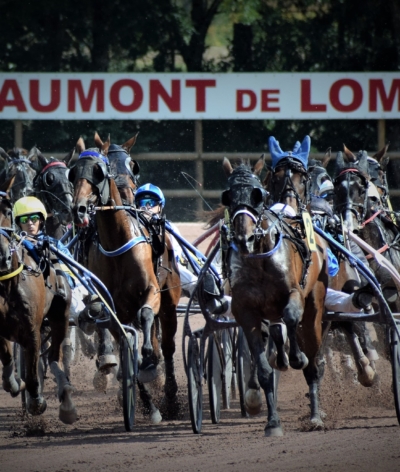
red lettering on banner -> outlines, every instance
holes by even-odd
[[[23,100],[22,95],[19,88],[16,80],[6,79],[0,92],[0,111],[3,111],[4,107],[16,107],[18,112],[26,112],[27,109]],[[12,98],[8,99],[9,91],[12,94]]]
[[[311,80],[307,79],[308,80],[301,80],[301,112],[326,112],[328,107],[324,104],[311,104]]]
[[[354,111],[358,109],[362,103],[363,97],[363,93],[361,85],[355,80],[346,78],[337,81],[332,84],[329,95],[332,106],[337,110],[341,112],[350,112]],[[345,106],[340,100],[339,96],[341,88],[346,86],[351,87],[353,94],[353,99],[351,103]]]
[[[196,80],[186,80],[186,87],[194,87],[196,90],[196,112],[206,112],[206,96],[205,92],[207,87],[216,87],[216,80],[211,80],[200,79]]]
[[[181,112],[181,97],[180,80],[171,80],[171,84],[172,92],[170,96],[159,80],[150,80],[150,112],[159,112],[158,97],[161,97],[171,112]]]
[[[83,112],[90,112],[94,97],[95,92],[96,94],[96,112],[104,112],[104,80],[91,80],[87,96],[85,96],[81,80],[68,80],[68,112],[76,112],[76,104],[75,99],[77,95]]]
[[[39,80],[29,80],[30,96],[30,102],[32,107],[35,111],[42,112],[46,113],[55,111],[59,107],[60,103],[61,80],[51,80],[51,85],[50,87],[51,95],[49,104],[45,105],[41,104],[39,100]]]
[[[143,101],[143,91],[141,85],[136,81],[129,79],[123,79],[114,83],[111,88],[110,93],[110,100],[111,104],[117,111],[124,112],[131,112],[135,111],[139,109]],[[122,104],[120,100],[120,92],[123,87],[129,87],[133,92],[133,99],[131,103],[127,105]]]
[[[396,93],[397,93],[397,111],[400,111],[400,79],[393,79],[388,96],[386,92],[383,81],[382,79],[370,79],[369,96],[369,111],[377,111],[377,101],[378,93],[382,104],[383,111],[393,111],[394,102]]]
[[[246,112],[253,111],[255,108],[257,103],[257,99],[256,94],[254,91],[250,90],[237,90],[236,95],[236,111],[241,112]],[[246,106],[244,103],[244,97],[246,97],[246,95],[249,99],[249,104]]]
[[[279,102],[279,97],[271,97],[271,95],[275,95],[280,93],[280,89],[272,89],[270,90],[261,90],[261,111],[266,112],[278,112],[280,111],[280,107],[274,107],[270,106],[270,102],[274,102],[275,103]]]

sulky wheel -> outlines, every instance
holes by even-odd
[[[223,409],[230,409],[230,404],[233,379],[233,346],[232,339],[234,330],[231,328],[222,331],[222,343],[224,362],[224,370],[222,390]]]
[[[136,395],[136,382],[138,367],[138,354],[135,348],[132,334],[127,331],[126,336],[122,335],[120,337],[120,353],[122,376],[122,397],[124,421],[126,431],[132,431],[134,425],[135,419]]]
[[[199,345],[200,341],[194,336],[190,336],[188,345],[187,362],[188,394],[189,408],[192,427],[194,433],[198,435],[201,431],[202,423],[202,374],[200,370],[200,347]]]
[[[220,420],[220,415],[222,394],[224,379],[224,361],[223,357],[224,355],[222,345],[221,332],[217,332],[209,335],[207,366],[207,379],[209,395],[210,409],[212,423],[217,424]]]
[[[242,328],[240,327],[238,331],[237,345],[236,364],[237,379],[240,401],[240,405],[241,413],[242,417],[247,417],[248,415],[245,408],[245,404],[244,400],[245,396],[248,386],[248,382],[250,378],[251,374],[252,364],[252,360],[250,350],[244,333]]]
[[[393,380],[393,389],[397,418],[400,425],[400,340],[395,329],[391,328],[391,357]],[[398,328],[400,325],[397,324]]]

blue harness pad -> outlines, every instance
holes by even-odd
[[[328,262],[328,275],[332,277],[336,275],[338,275],[337,274],[339,270],[339,265],[338,261],[336,257],[329,248],[327,248]]]

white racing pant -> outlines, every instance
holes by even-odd
[[[348,294],[328,288],[327,291],[325,301],[325,306],[326,310],[330,312],[359,313],[364,311],[355,307],[352,301],[353,294]]]

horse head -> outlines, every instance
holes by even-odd
[[[33,182],[33,192],[44,204],[48,212],[58,219],[59,223],[66,225],[72,221],[72,216],[71,209],[73,194],[73,186],[68,178],[69,170],[66,163],[53,158],[47,159],[39,150],[35,148],[37,158],[37,164],[38,172]],[[70,160],[71,152],[64,158]]]
[[[258,176],[261,172],[264,165],[264,159],[263,156],[252,170],[249,166],[243,163],[233,169],[227,157],[223,162],[223,168],[228,178],[228,182],[229,188],[222,193],[222,204],[229,208],[231,230],[233,241],[242,254],[247,254],[253,251],[254,247],[255,237],[254,231],[260,216],[263,212],[265,203],[268,195],[261,183]]]
[[[140,175],[139,176],[140,168],[138,162],[130,158],[130,151],[136,141],[138,133],[122,145],[112,144],[109,147],[107,156],[109,160],[111,173],[114,175],[115,182],[123,202],[129,205],[134,205],[134,194],[138,186]],[[102,147],[103,143],[97,133],[95,133],[95,142],[98,148]]]
[[[293,151],[289,151],[285,152],[280,149],[279,143],[272,135],[269,140],[269,146],[272,158],[272,171],[266,181],[268,190],[274,203],[281,203],[290,206],[297,212],[307,205],[310,197],[309,188],[309,183],[310,179],[307,170],[307,165],[311,142],[309,136],[305,137],[302,143],[296,141]]]
[[[12,208],[12,204],[10,196],[10,192],[16,176],[12,176],[0,185],[0,273],[6,273],[10,271],[12,262],[11,258],[12,254],[11,254],[9,241],[10,241],[11,234],[14,230],[14,225]]]
[[[8,161],[7,177],[15,176],[14,182],[10,192],[11,200],[14,202],[23,197],[31,195],[33,191],[33,180],[36,174],[36,170],[34,168],[34,164],[35,156],[32,150],[28,153],[27,149],[14,148],[6,152],[0,147],[0,155]]]
[[[357,231],[359,227],[363,222],[367,213],[369,204],[368,197],[368,189],[370,184],[370,180],[368,172],[368,156],[366,152],[362,152],[360,156],[356,156],[350,152],[344,146],[344,152],[338,152],[336,162],[336,176],[334,181],[335,197],[335,211],[342,216],[348,227],[352,231]]]
[[[75,224],[85,227],[89,225],[90,218],[89,214],[93,209],[96,204],[105,205],[110,198],[110,188],[109,179],[110,175],[109,168],[109,162],[107,156],[108,149],[110,145],[110,138],[99,148],[93,148],[80,152],[79,158],[69,172],[69,180],[74,184],[74,193],[72,205],[72,213]]]

